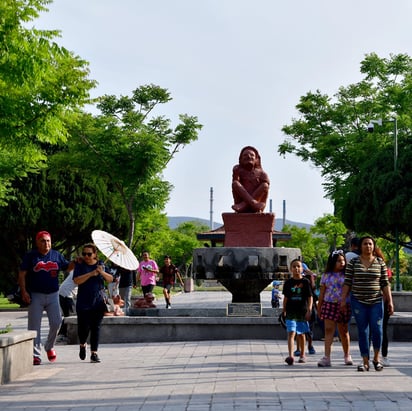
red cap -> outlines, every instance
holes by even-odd
[[[46,236],[50,238],[51,240],[51,236],[49,232],[45,231],[39,231],[36,235],[35,240],[36,238],[36,242],[37,241],[44,236]]]

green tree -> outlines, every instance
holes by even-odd
[[[292,237],[288,242],[287,246],[300,248],[304,260],[311,268],[319,273],[323,272],[329,253],[333,250],[344,247],[345,237],[347,230],[343,223],[337,217],[327,214],[322,217],[317,219],[314,224],[309,230],[295,226],[285,226],[282,231],[291,233]]]
[[[59,35],[59,31],[47,31],[28,28],[28,23],[37,18],[40,12],[47,10],[46,6],[51,0],[3,0],[0,5],[0,185],[0,204],[5,204],[13,194],[12,182],[17,178],[21,178],[32,172],[36,172],[47,166],[47,156],[44,143],[53,144],[67,139],[67,131],[64,120],[66,113],[83,105],[89,100],[89,91],[96,83],[88,79],[89,71],[87,62],[57,44],[54,40]]]
[[[189,268],[193,261],[193,250],[196,248],[200,248],[204,246],[202,242],[196,239],[197,233],[208,231],[210,227],[195,221],[188,221],[179,225],[176,229],[172,230],[172,242],[170,246],[170,252],[173,256],[175,263],[180,266],[183,274]]]
[[[20,181],[15,179],[12,186],[15,192],[14,198],[10,199],[7,206],[0,207],[0,246],[3,251],[0,256],[0,292],[9,290],[15,283],[15,279],[22,257],[34,244],[33,240],[36,232],[45,229],[52,233],[53,248],[59,249],[69,258],[76,248],[91,240],[91,231],[98,228],[105,229],[122,236],[128,231],[128,218],[121,201],[116,192],[100,178],[72,172],[68,169],[62,169],[48,168],[37,174],[32,174]]]
[[[412,158],[412,147],[410,140],[412,119],[411,115],[412,97],[412,59],[404,54],[392,55],[388,58],[381,58],[373,53],[365,56],[360,68],[364,78],[358,83],[343,87],[332,97],[317,91],[302,96],[298,105],[299,118],[293,120],[290,125],[285,125],[282,130],[289,137],[278,147],[279,154],[293,153],[303,160],[311,162],[320,169],[325,181],[326,194],[334,203],[336,216],[340,217],[347,227],[358,232],[368,232],[377,236],[391,235],[392,240],[397,226],[404,235],[412,236],[412,174],[408,171]],[[395,116],[399,127],[398,137],[399,153],[396,172],[394,168],[394,121]],[[382,127],[375,127],[375,133],[368,133],[367,126],[371,119],[383,119]]]
[[[160,210],[156,209],[154,210],[146,210],[139,213],[139,217],[137,220],[136,218],[134,241],[132,249],[137,256],[140,257],[144,251],[149,251],[152,258],[158,261],[162,261],[163,255],[171,252],[166,250],[167,249],[167,245],[170,241],[171,231],[168,225],[168,220],[166,215]]]
[[[152,111],[161,104],[165,104],[171,100],[170,94],[167,90],[154,85],[145,85],[134,90],[131,97],[125,96],[102,96],[97,106],[101,113],[97,116],[82,114],[71,120],[71,137],[67,153],[59,160],[95,175],[104,178],[113,185],[122,200],[129,217],[129,225],[128,244],[132,246],[135,229],[136,217],[148,210],[162,210],[167,202],[172,185],[162,179],[162,172],[168,163],[180,149],[198,138],[198,132],[202,127],[194,116],[180,115],[179,122],[175,127],[171,127],[171,121],[163,116],[151,116]]]
[[[330,214],[326,214],[315,221],[314,226],[311,227],[310,232],[315,235],[319,235],[323,236],[328,247],[330,251],[343,247],[345,242],[345,235],[347,232],[345,225],[336,217]]]
[[[139,257],[145,249],[150,252],[152,258],[161,264],[163,260],[164,255],[171,255],[174,264],[179,267],[183,275],[192,262],[194,248],[198,248],[203,246],[201,242],[195,237],[198,232],[207,231],[209,227],[195,222],[186,222],[181,224],[173,230],[169,228],[167,218],[163,213],[156,211],[146,211],[136,222],[136,228],[135,241],[133,249]]]
[[[287,247],[295,248],[299,248],[302,253],[303,261],[313,270],[318,272],[323,269],[323,264],[324,254],[327,253],[327,245],[323,237],[313,235],[308,229],[295,226],[285,225],[282,229],[283,232],[287,232],[291,234],[291,239],[287,243]]]

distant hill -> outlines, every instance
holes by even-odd
[[[205,225],[209,227],[210,221],[205,219],[195,217],[179,216],[174,217],[168,217],[169,227],[174,230],[176,227],[185,222],[196,222]],[[303,223],[291,221],[286,219],[285,222],[288,225],[296,226],[300,228],[305,228],[309,230],[311,226],[310,224]],[[275,230],[281,231],[282,227],[282,219],[275,219]],[[220,227],[224,223],[218,222],[214,222],[214,229]]]

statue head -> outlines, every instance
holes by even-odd
[[[241,151],[239,157],[239,163],[242,167],[251,169],[254,168],[262,168],[261,165],[261,158],[257,149],[251,146],[245,146]]]

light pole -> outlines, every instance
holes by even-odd
[[[395,230],[395,279],[396,277],[395,291],[401,291],[400,277],[399,256],[399,235],[398,228],[396,225]],[[394,123],[394,171],[397,172],[398,152],[398,135],[397,120],[397,116],[387,121]],[[382,119],[378,119],[376,120],[371,120],[368,126],[368,132],[374,132],[374,123],[382,127]]]

